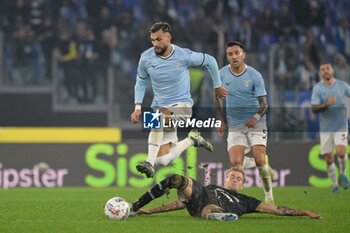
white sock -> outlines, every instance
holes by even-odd
[[[265,200],[270,199],[270,200],[272,199],[273,200],[272,184],[271,177],[269,171],[268,165],[266,164],[260,167],[257,167],[259,171],[260,177],[262,181],[264,191],[265,195]]]
[[[345,173],[347,163],[348,157],[347,153],[344,157],[345,158],[340,158],[342,157],[338,156],[338,160],[339,166],[340,175],[344,175]]]
[[[243,167],[243,169],[248,169],[257,167],[256,166],[255,159],[253,158],[247,157],[249,156],[244,156]]]
[[[163,141],[164,131],[163,133],[163,128],[155,130],[153,129],[152,129],[149,135],[148,142],[148,156],[146,161],[153,165],[154,166],[155,161],[157,157],[161,144]]]
[[[331,179],[333,187],[337,187],[338,185],[338,181],[336,175],[336,169],[334,161],[332,164],[328,166],[327,164],[327,167],[328,177]]]
[[[190,138],[185,138],[185,139],[172,146],[169,153],[167,154],[156,158],[155,163],[157,165],[161,165],[165,166],[180,156],[182,152],[194,144],[193,140],[189,139]]]

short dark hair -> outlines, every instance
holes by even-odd
[[[226,43],[226,49],[229,47],[236,46],[234,45],[239,46],[244,52],[244,46],[241,42],[237,41],[230,41]]]
[[[165,33],[166,32],[170,33],[171,32],[171,28],[169,24],[166,22],[160,22],[162,21],[154,23],[151,27],[150,30],[151,33],[154,33],[160,30]]]
[[[323,60],[322,62],[321,60],[320,66],[328,64],[330,64],[332,67],[332,63],[328,60]]]

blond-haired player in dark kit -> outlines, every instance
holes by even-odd
[[[162,212],[173,211],[186,208],[190,215],[194,217],[200,217],[208,220],[231,221],[236,221],[240,215],[251,213],[266,213],[284,216],[308,216],[312,218],[322,219],[320,215],[307,210],[294,209],[284,206],[276,206],[272,204],[264,203],[255,198],[239,193],[239,191],[243,189],[243,185],[245,180],[245,174],[242,167],[238,166],[230,168],[226,173],[224,187],[213,185],[203,186],[193,179],[182,175],[174,174],[163,180],[154,186],[131,205],[131,216],[146,214],[152,214]],[[179,199],[157,207],[149,209],[140,209],[149,203],[153,200],[160,197],[173,188],[178,190]]]

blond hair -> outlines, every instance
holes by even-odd
[[[238,166],[234,166],[230,168],[230,169],[226,171],[225,179],[227,179],[232,171],[236,171],[241,173],[243,176],[243,184],[245,181],[245,173],[243,167],[240,165],[236,165]]]

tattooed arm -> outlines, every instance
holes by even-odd
[[[315,218],[322,219],[322,217],[318,214],[316,214],[310,211],[306,210],[295,209],[284,206],[275,206],[270,204],[262,203],[256,208],[256,212],[257,211],[261,213],[266,213],[278,215],[283,216],[308,216],[311,218]]]
[[[176,200],[171,202],[170,203],[164,204],[160,206],[149,209],[141,209],[137,211],[137,215],[148,214],[158,213],[161,212],[165,212],[177,210],[184,209],[186,205],[179,200]]]
[[[249,128],[250,128],[254,127],[262,116],[267,112],[268,106],[267,97],[265,96],[259,96],[258,98],[260,106],[257,113],[252,117],[248,119],[245,123],[245,125]]]

